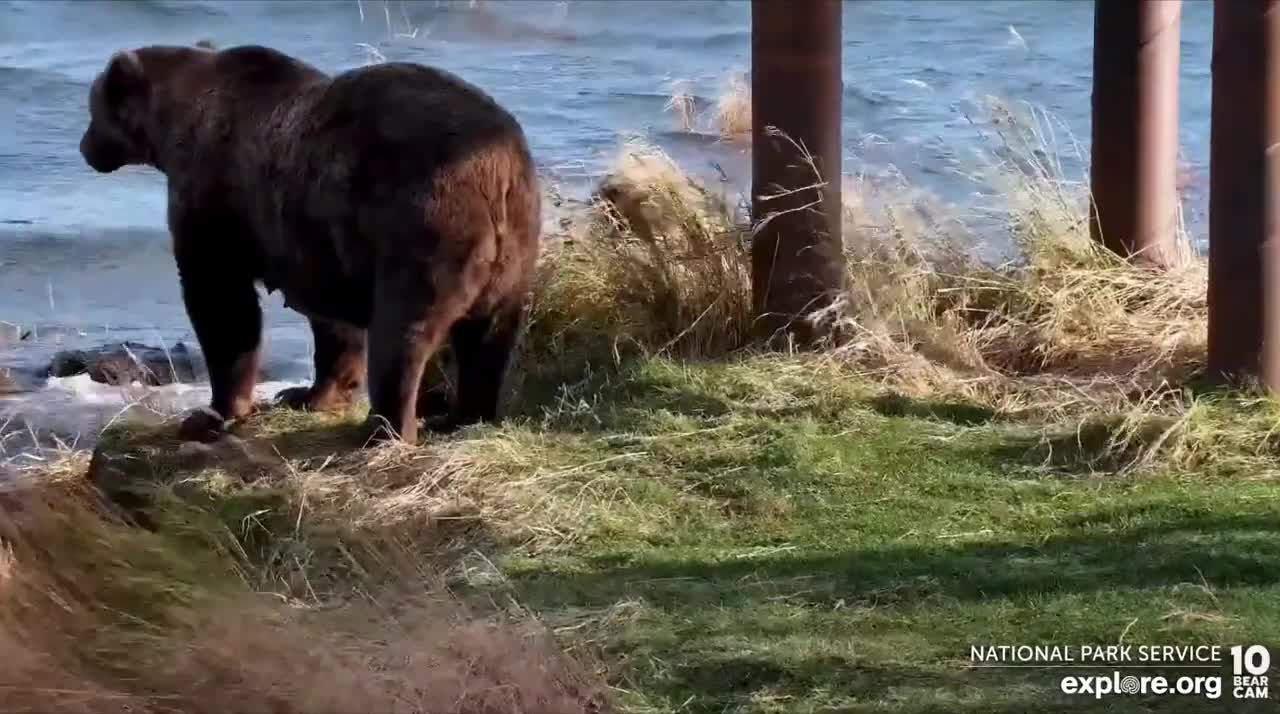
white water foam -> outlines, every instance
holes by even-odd
[[[78,448],[92,447],[103,429],[122,420],[157,423],[208,403],[212,390],[207,382],[184,383],[153,387],[136,383],[126,386],[113,386],[92,381],[87,374],[69,377],[47,379],[43,389],[11,396],[0,400],[0,457],[19,457],[25,451],[59,442]],[[257,384],[254,398],[268,402],[283,388],[307,385],[308,381],[268,381]]]

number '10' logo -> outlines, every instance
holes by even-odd
[[[1268,649],[1260,645],[1252,645],[1246,649],[1241,646],[1234,646],[1229,649],[1232,659],[1233,675],[1242,675],[1246,669],[1248,674],[1254,676],[1260,676],[1266,673],[1270,664],[1270,657]]]

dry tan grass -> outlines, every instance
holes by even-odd
[[[318,600],[315,590],[290,587],[279,561],[263,560],[243,548],[254,538],[213,524],[213,510],[191,519],[202,503],[198,498],[179,511],[176,502],[155,501],[175,519],[150,531],[124,525],[84,482],[85,457],[73,454],[42,470],[40,486],[0,495],[0,618],[0,710],[8,712],[77,712],[128,711],[187,714],[233,711],[313,712],[326,711],[537,713],[601,711],[600,691],[589,672],[564,655],[525,614],[481,616],[467,611],[426,572],[400,571],[398,577],[381,582],[350,576],[356,588],[340,599]],[[323,518],[336,513],[319,509],[316,519],[297,511],[299,532],[338,528]],[[293,548],[294,568],[304,582],[315,569]],[[235,502],[205,502],[205,506],[231,507]],[[415,559],[401,552],[403,564]]]
[[[752,132],[751,87],[744,74],[734,73],[727,78],[717,98],[716,107],[715,123],[721,137],[733,141],[750,141]]]
[[[1066,150],[1053,135],[1051,121],[1042,115],[1017,113],[999,103],[989,106],[1003,158],[991,158],[982,168],[982,176],[1004,199],[997,209],[1010,231],[1015,255],[1003,264],[980,261],[956,241],[975,240],[960,224],[936,218],[943,211],[929,209],[924,220],[905,221],[897,215],[909,201],[882,202],[881,220],[857,221],[862,238],[871,233],[871,258],[864,247],[851,263],[851,285],[876,286],[879,281],[897,292],[863,291],[889,297],[870,309],[866,301],[834,317],[859,323],[868,312],[881,318],[865,336],[880,348],[860,356],[894,365],[886,376],[892,381],[916,384],[923,391],[957,392],[1009,412],[1041,411],[1048,415],[1132,407],[1131,394],[1178,383],[1197,371],[1203,362],[1207,323],[1207,265],[1195,255],[1183,230],[1175,238],[1185,262],[1174,270],[1160,271],[1130,263],[1097,246],[1088,234],[1086,197],[1081,183],[1066,182],[1058,156]],[[886,257],[885,244],[897,246]]]

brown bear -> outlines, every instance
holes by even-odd
[[[457,388],[449,426],[497,419],[500,391],[521,324],[540,241],[540,188],[523,128],[511,114],[482,91],[451,73],[413,63],[390,62],[331,75],[269,47],[148,46],[116,53],[93,82],[89,96],[90,120],[79,151],[90,168],[107,174],[127,165],[150,165],[167,176],[169,223],[184,304],[207,363],[212,387],[211,408],[189,414],[179,430],[183,439],[213,440],[251,410],[260,357],[262,317],[256,284],[283,292],[286,305],[308,317],[314,336],[315,383],[277,395],[288,406],[324,410],[346,406],[366,376],[374,438],[416,442],[420,382],[427,363],[447,339],[456,357]]]

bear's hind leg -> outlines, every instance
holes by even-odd
[[[397,247],[377,257],[372,318],[370,322],[368,384],[371,407],[369,417],[373,442],[396,436],[408,444],[417,443],[417,409],[424,370],[458,321],[469,315],[477,299],[491,283],[497,244],[489,198],[472,188],[476,167],[466,161],[435,177],[425,213],[425,223],[411,234],[400,237],[387,236],[381,245]],[[389,235],[409,225],[385,211]],[[455,361],[460,365],[466,358],[455,353]]]
[[[374,444],[395,437],[408,444],[417,443],[417,404],[425,366],[443,343],[453,323],[465,309],[465,303],[456,296],[449,300],[435,301],[423,294],[432,292],[422,287],[398,293],[392,285],[380,286],[368,337],[368,387],[370,402],[369,420]]]
[[[358,327],[320,318],[311,317],[309,321],[313,332],[315,377],[311,387],[294,387],[283,390],[276,395],[277,402],[288,408],[312,411],[339,411],[351,405],[355,392],[363,382],[365,371],[365,331]]]
[[[458,378],[454,411],[446,425],[446,429],[482,422],[494,422],[498,419],[501,396],[522,324],[523,307],[518,301],[511,301],[502,305],[489,315],[461,320],[452,328],[451,341],[455,352]]]

